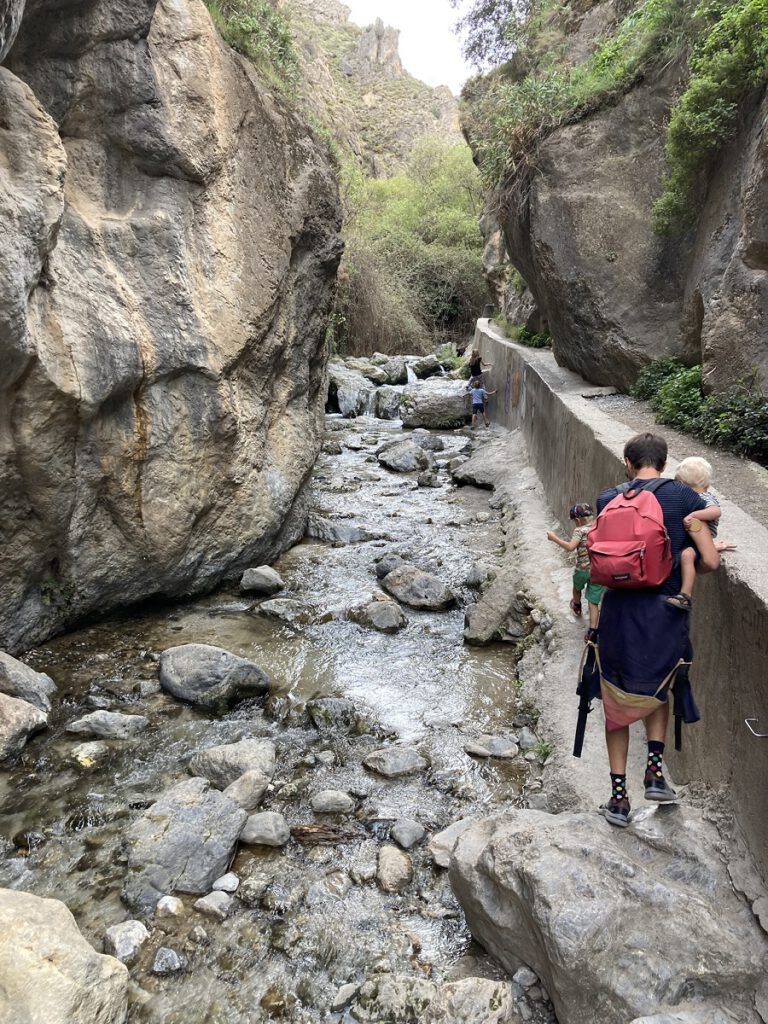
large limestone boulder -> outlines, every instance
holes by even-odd
[[[129,975],[126,967],[116,959],[96,952],[82,936],[70,911],[58,900],[39,898],[27,892],[0,889],[0,1020],[9,1024],[120,1024],[126,1020]]]
[[[434,468],[434,459],[430,452],[426,450],[415,441],[409,438],[388,445],[377,454],[378,461],[387,468],[397,472],[412,472],[428,470]]]
[[[0,762],[19,753],[22,749],[30,736],[47,726],[47,716],[37,708],[27,702],[0,693]]]
[[[164,690],[181,700],[214,711],[222,710],[239,698],[265,695],[269,688],[269,678],[253,661],[239,657],[224,649],[204,644],[186,644],[164,650],[160,658],[160,684]]]
[[[48,674],[38,672],[4,652],[0,652],[0,692],[24,700],[33,705],[47,715],[51,709],[51,697],[56,691],[56,685]]]
[[[509,982],[476,977],[470,977],[442,985],[426,1011],[425,1024],[521,1024],[521,1019],[515,1008],[511,986]]]
[[[381,586],[401,602],[418,609],[439,610],[446,609],[456,604],[456,596],[438,577],[409,565],[404,565],[390,571],[381,581]]]
[[[202,778],[190,778],[169,789],[137,819],[126,832],[124,841],[128,865],[122,896],[129,906],[145,913],[156,905],[161,896],[179,892],[201,895],[209,892],[214,881],[225,873],[229,866],[234,849],[247,818],[247,813],[225,795],[210,788],[209,782]]]
[[[743,1007],[742,1020],[749,1020],[755,990],[766,969],[766,943],[746,905],[735,896],[711,828],[694,811],[677,807],[637,811],[629,829],[617,831],[595,814],[549,814],[533,811],[509,811],[503,818],[482,820],[459,836],[450,865],[450,880],[475,938],[512,973],[522,959],[538,973],[553,1000],[560,1024],[620,1024],[672,1008],[699,992],[707,1009]]]
[[[89,4],[29,3],[17,37],[0,73],[0,110],[4,156],[0,176],[0,408],[14,410],[13,431],[5,431],[0,477],[1,562],[0,645],[14,653],[83,616],[158,594],[172,596],[205,589],[254,565],[267,564],[304,533],[306,479],[319,451],[325,390],[325,330],[340,253],[338,192],[324,148],[288,104],[275,101],[252,66],[222,41],[199,0],[163,0],[146,4],[95,0]],[[7,0],[0,18],[0,33],[8,37]]]
[[[348,367],[341,362],[333,361],[328,366],[328,388],[326,406],[327,411],[339,413],[346,418],[353,418],[373,412],[375,386],[357,370]]]
[[[463,426],[470,419],[469,406],[465,381],[455,381],[440,377],[432,377],[425,381],[405,386],[403,390],[400,407],[400,416],[405,427],[422,427],[430,429],[451,429]]]

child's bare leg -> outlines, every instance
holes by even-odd
[[[477,419],[477,414],[473,412],[472,417],[471,424],[471,428],[472,430],[476,429]]]
[[[681,592],[690,598],[693,592],[696,577],[695,560],[696,553],[694,549],[689,547],[684,549],[681,553],[680,557],[681,573]]]
[[[573,599],[574,604],[581,605],[582,591],[574,586],[572,589],[572,593]]]

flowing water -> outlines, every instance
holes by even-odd
[[[315,822],[308,799],[317,789],[344,789],[356,798],[358,811],[344,823],[355,838],[342,843],[290,843],[284,849],[241,848],[231,868],[242,878],[262,879],[262,897],[252,907],[240,903],[224,923],[213,922],[192,909],[195,897],[183,897],[188,910],[180,922],[155,922],[137,963],[133,965],[130,1021],[153,1024],[245,1024],[274,1018],[300,1022],[347,1019],[327,1012],[338,987],[382,971],[431,977],[436,981],[468,975],[503,976],[501,970],[473,944],[444,872],[434,866],[425,845],[413,848],[414,880],[403,894],[384,894],[375,883],[377,854],[395,818],[416,818],[431,834],[464,816],[493,812],[516,804],[538,766],[524,761],[472,760],[462,747],[479,733],[508,734],[518,714],[511,647],[470,648],[462,644],[463,609],[424,613],[407,609],[408,626],[391,636],[353,624],[344,613],[378,590],[373,561],[395,551],[438,575],[456,591],[462,606],[476,598],[464,581],[475,562],[491,566],[504,541],[487,492],[453,486],[443,469],[440,488],[417,488],[414,476],[391,473],[378,464],[372,451],[400,425],[377,420],[342,421],[330,416],[328,436],[344,443],[342,454],[321,456],[312,481],[314,513],[338,530],[359,529],[374,538],[355,543],[305,541],[283,555],[275,566],[286,581],[285,595],[302,603],[301,625],[277,621],[259,613],[259,601],[231,589],[181,604],[148,607],[81,629],[29,652],[24,660],[53,677],[59,688],[48,730],[32,740],[0,785],[0,884],[66,901],[86,936],[100,949],[106,927],[132,916],[119,898],[126,866],[120,849],[123,830],[159,793],[185,777],[188,760],[199,749],[252,736],[269,736],[277,744],[277,772],[261,809],[280,810],[292,826]],[[158,689],[157,654],[168,647],[190,641],[214,644],[256,661],[273,680],[269,701],[246,701],[219,718],[183,705]],[[66,724],[99,706],[143,714],[151,721],[148,730],[131,740],[107,742],[108,756],[87,771],[72,762],[71,749],[84,738],[65,733]],[[392,737],[416,746],[431,762],[427,773],[387,781],[364,770],[361,759]],[[332,720],[319,729],[305,714],[307,699],[334,696],[354,702],[357,719]],[[155,953],[164,944],[185,954],[189,968],[180,976],[159,979],[150,972]],[[464,434],[446,434],[446,456],[466,446]],[[545,1003],[532,1004],[530,1020],[552,1020]]]

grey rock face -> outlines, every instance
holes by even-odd
[[[428,762],[418,751],[411,747],[389,746],[373,752],[365,757],[363,764],[371,771],[388,778],[399,777],[423,771],[428,767]]]
[[[49,713],[51,709],[50,699],[56,691],[56,686],[53,680],[46,674],[37,672],[22,662],[5,653],[0,651],[0,691],[10,696],[24,700],[36,707],[45,714]]]
[[[42,899],[25,892],[0,889],[0,1021],[23,1021],[27,1024],[123,1024],[126,1018],[129,974],[125,966],[114,958],[96,953],[81,934],[73,917],[65,905],[57,900]]]
[[[469,419],[469,408],[466,390],[466,381],[454,381],[444,378],[432,378],[426,381],[406,386],[403,390],[400,409],[400,413],[404,426],[434,429],[452,429],[463,426]]]
[[[409,439],[406,439],[387,446],[384,450],[377,454],[378,461],[387,468],[397,472],[407,472],[424,471],[432,468],[434,464],[429,454],[417,443]]]
[[[241,591],[269,594],[275,594],[284,587],[284,582],[281,576],[270,566],[262,566],[260,567],[247,569],[240,580],[240,587]]]
[[[129,920],[113,926],[107,929],[105,935],[105,952],[115,957],[125,964],[132,964],[137,957],[143,944],[149,937],[149,933],[142,922],[135,920]]]
[[[215,711],[221,711],[239,698],[267,694],[269,687],[269,678],[254,662],[239,657],[221,648],[203,644],[186,644],[168,649],[162,653],[160,660],[160,683],[163,689],[179,699]]]
[[[99,0],[86,6],[30,4],[0,76],[0,118],[5,126],[0,269],[0,405],[15,409],[15,428],[0,482],[3,577],[0,592],[0,644],[13,652],[85,615],[156,594],[178,596],[272,559],[302,534],[306,505],[302,489],[319,448],[324,397],[325,328],[340,251],[337,191],[325,153],[287,105],[273,102],[251,66],[222,44],[203,5],[192,2],[136,4]],[[17,22],[20,3],[4,2],[0,21],[4,49]],[[287,414],[275,428],[274,395]]]
[[[189,769],[192,774],[208,780],[213,786],[223,789],[238,781],[247,772],[255,771],[270,780],[275,771],[275,745],[270,739],[244,739],[235,743],[211,747],[195,755],[190,761]]]
[[[244,827],[239,840],[246,844],[263,845],[275,847],[283,846],[290,841],[290,829],[283,815],[277,812],[268,811],[250,815]]]
[[[139,715],[131,715],[103,710],[98,710],[88,714],[66,726],[66,732],[105,739],[125,740],[135,736],[147,728],[149,722],[146,717]]]
[[[47,716],[36,707],[24,701],[0,693],[0,761],[17,754],[21,751],[30,736],[47,726]]]
[[[447,868],[459,837],[475,823],[475,818],[465,818],[454,823],[432,837],[429,843],[429,850],[436,864],[441,867]]]
[[[402,892],[410,883],[413,877],[413,865],[409,855],[395,845],[385,844],[378,852],[377,883],[383,892]]]
[[[434,610],[444,610],[456,604],[455,594],[438,578],[415,567],[406,565],[393,570],[381,580],[381,585],[401,602],[415,608]]]
[[[402,388],[390,386],[383,386],[376,390],[374,405],[375,416],[380,419],[389,420],[399,419],[400,413],[400,404]]]
[[[618,833],[592,813],[551,815],[533,811],[510,811],[501,819],[485,819],[463,833],[456,845],[451,863],[451,882],[474,936],[512,972],[523,958],[542,979],[562,1024],[621,1024],[679,1003],[687,992],[711,992],[710,1008],[726,1007],[732,1012],[748,1005],[765,969],[765,947],[749,909],[734,896],[711,828],[689,808],[637,811],[629,828]],[[653,949],[653,956],[638,955],[638,949]]]
[[[372,600],[362,605],[349,609],[348,616],[352,621],[384,633],[395,633],[407,625],[407,618],[397,602],[382,595],[374,595]]]
[[[193,778],[178,784],[166,792],[131,825],[124,837],[129,868],[122,894],[128,905],[139,909],[148,910],[156,904],[161,895],[175,892],[204,894],[210,891],[213,882],[225,872],[247,816],[245,812],[222,794],[210,788],[206,779]]]
[[[0,5],[0,62],[4,59],[13,44],[20,25],[25,5],[25,0],[1,0]]]
[[[475,977],[471,977],[442,985],[427,1010],[424,1019],[425,1024],[518,1024],[522,1020],[515,1009],[511,984],[507,982]]]

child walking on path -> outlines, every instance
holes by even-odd
[[[471,428],[473,431],[476,427],[478,414],[483,416],[486,428],[490,428],[490,421],[486,411],[485,401],[487,397],[496,393],[496,391],[487,391],[478,378],[473,378],[468,387],[468,391],[471,397],[472,407],[472,413]]]
[[[692,512],[684,518],[683,525],[690,534],[702,529],[702,523],[706,524],[714,541],[717,535],[721,509],[718,498],[708,490],[711,485],[712,467],[706,459],[699,457],[688,457],[681,462],[675,476],[676,480],[687,485],[699,495],[706,505],[704,509]],[[679,593],[665,598],[667,604],[682,611],[690,612],[692,605],[692,596],[696,578],[697,549],[693,547],[685,547],[680,554],[681,585]],[[715,546],[718,551],[731,550],[736,546],[732,544],[717,543]]]
[[[587,503],[578,503],[569,509],[569,518],[574,522],[575,526],[571,541],[565,541],[552,531],[547,532],[547,539],[569,552],[575,552],[575,567],[573,575],[573,595],[569,606],[577,617],[582,616],[582,591],[586,590],[586,597],[588,604],[590,629],[597,629],[599,614],[599,607],[605,588],[592,583],[590,579],[590,563],[585,541],[587,534],[594,522],[594,514],[591,506]]]

